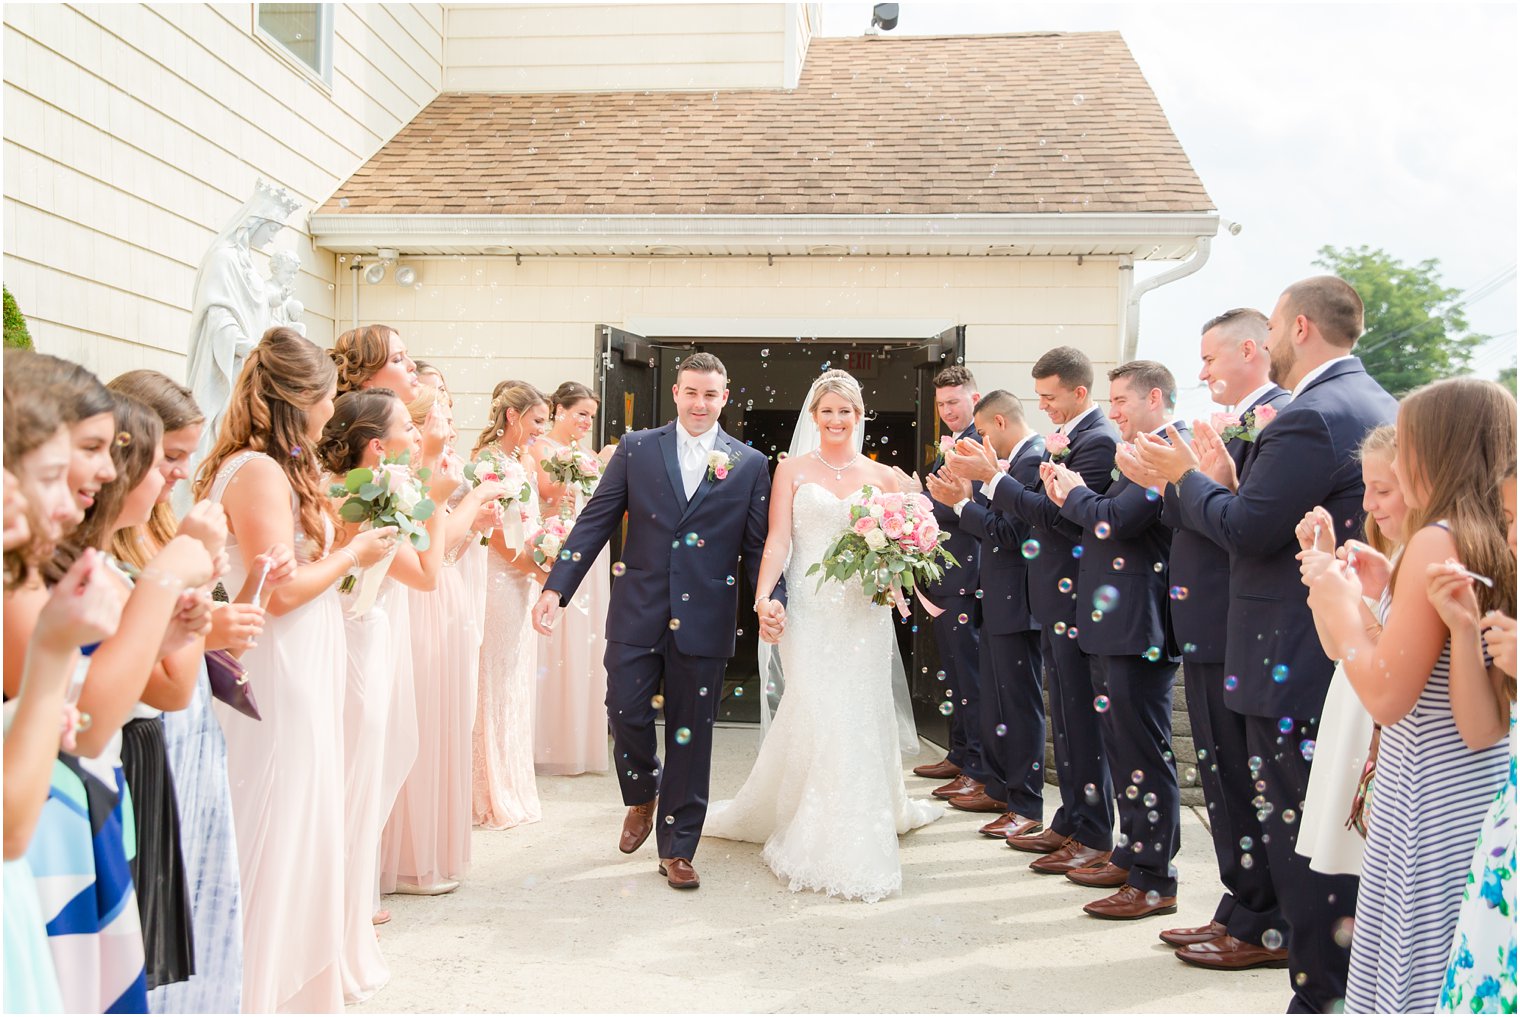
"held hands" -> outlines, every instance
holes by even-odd
[[[1198,458],[1198,468],[1218,484],[1233,493],[1238,487],[1238,477],[1234,461],[1229,455],[1223,441],[1210,422],[1196,419],[1193,424],[1193,449]],[[1175,442],[1178,438],[1169,427],[1169,434]]]
[[[778,644],[785,628],[785,608],[783,604],[767,597],[757,601],[755,608],[760,621],[760,637],[765,643]]]
[[[1516,619],[1505,615],[1497,611],[1490,611],[1484,617],[1482,623],[1484,644],[1494,663],[1501,671],[1512,678],[1516,676],[1517,662]]]
[[[559,594],[546,590],[541,594],[532,611],[531,616],[533,627],[538,634],[546,636],[550,635],[562,611]]]

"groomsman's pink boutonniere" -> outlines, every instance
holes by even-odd
[[[1238,439],[1247,442],[1254,442],[1259,436],[1261,432],[1277,415],[1277,411],[1269,405],[1261,405],[1246,411],[1242,414],[1214,413],[1211,419],[1211,424],[1224,442]]]
[[[1052,462],[1061,462],[1070,455],[1070,439],[1064,434],[1060,432],[1054,432],[1045,436],[1045,446]]]
[[[939,442],[939,453],[942,458],[948,458],[948,456],[954,449],[956,441],[953,435],[945,435],[940,437]]]
[[[739,461],[739,456],[731,456],[727,453],[720,450],[715,450],[709,453],[707,463],[707,474],[709,479],[716,482],[726,479],[732,469],[736,467]]]

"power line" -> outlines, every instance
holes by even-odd
[[[1491,279],[1474,288],[1465,295],[1465,299],[1455,302],[1448,308],[1448,312],[1465,309],[1500,289],[1516,275],[1517,264],[1513,262],[1510,266]],[[1433,317],[1380,338],[1358,350],[1358,355],[1364,357],[1423,328],[1433,324],[1443,324],[1442,319]]]

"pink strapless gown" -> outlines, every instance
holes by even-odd
[[[610,589],[609,552],[604,549],[566,608],[550,637],[538,636],[538,672],[536,676],[535,737],[535,764],[538,774],[568,775],[608,772],[610,750],[606,707],[605,630]]]

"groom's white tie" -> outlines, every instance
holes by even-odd
[[[701,445],[697,440],[686,438],[681,441],[680,459],[682,469],[683,485],[686,499],[690,501],[700,484],[705,467],[706,455]]]

